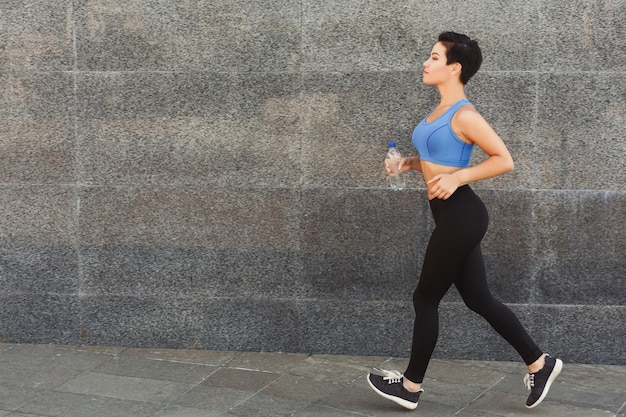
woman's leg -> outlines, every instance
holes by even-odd
[[[480,246],[477,246],[468,257],[464,268],[455,283],[464,301],[469,308],[484,317],[497,332],[518,352],[528,367],[530,373],[523,379],[531,392],[526,402],[526,407],[533,408],[540,404],[545,398],[552,384],[560,373],[563,365],[562,360],[545,355],[528,334],[513,312],[506,306],[492,296],[488,288]]]
[[[475,246],[479,244],[487,228],[488,216],[483,204],[468,186],[460,187],[448,200],[431,200],[431,208],[436,225],[431,237],[425,255],[419,282],[413,296],[416,317],[415,318],[411,355],[409,364],[404,374],[407,379],[414,383],[421,383],[438,338],[438,309],[440,301],[464,268],[465,259]]]
[[[484,317],[495,330],[520,354],[527,366],[541,359],[543,353],[528,334],[514,313],[501,302],[493,297],[488,287],[480,245],[473,249],[467,258],[463,269],[454,283],[467,306],[472,310]]]

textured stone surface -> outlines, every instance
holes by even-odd
[[[37,293],[3,292],[0,296],[0,301],[3,307],[0,311],[0,322],[2,326],[0,337],[2,341],[15,340],[25,343],[37,342],[43,340],[65,344],[75,344],[80,343],[81,329],[81,301],[75,296],[48,294],[44,289]]]
[[[319,190],[306,190],[303,194],[303,205],[308,211],[303,215],[300,252],[302,258],[303,272],[301,276],[303,295],[315,299],[339,298],[343,299],[386,300],[409,299],[418,278],[422,255],[418,249],[424,246],[427,235],[426,230],[432,227],[432,220],[427,216],[423,192],[406,191],[390,196],[387,190],[374,190],[367,192],[356,190],[323,189]]]
[[[623,17],[626,12],[626,4],[618,0],[602,2],[598,1],[587,2],[582,0],[576,0],[563,7],[553,2],[540,2],[538,8],[540,15],[539,23],[542,28],[541,47],[537,48],[540,60],[539,65],[563,71],[622,71],[626,69],[625,63],[626,51],[623,47],[626,36],[626,27],[623,21]],[[599,69],[597,63],[602,63]]]
[[[85,180],[92,183],[133,184],[141,183],[164,184],[198,184],[228,187],[293,187],[299,183],[299,114],[295,98],[298,94],[299,77],[288,74],[259,74],[171,73],[142,73],[89,75],[79,78],[78,86],[80,110],[81,167]]]
[[[72,29],[74,20],[72,0],[58,0],[47,2],[41,2],[37,0],[7,0],[2,2],[0,17],[0,26],[2,30],[0,37],[2,44],[0,55],[0,67],[4,70],[8,69],[46,71],[66,71],[72,69],[74,59],[72,44],[73,40]]]
[[[414,151],[410,142],[411,131],[419,116],[415,112],[415,105],[422,102],[414,88],[418,84],[415,73],[337,73],[305,74],[303,78],[302,112],[303,116],[302,165],[304,187],[386,187],[385,174],[381,162],[386,150],[388,141],[395,140],[401,152],[407,155]],[[417,182],[413,174],[407,176],[409,185],[416,186]]]
[[[555,305],[551,306],[537,306],[532,309],[532,316],[534,333],[538,340],[546,341],[542,344],[547,352],[554,352],[570,362],[620,364],[626,353],[626,349],[623,342],[626,338],[626,330],[623,324],[626,319],[626,308],[622,306],[588,306]],[[550,323],[549,327],[546,323]]]
[[[42,415],[72,417],[91,416],[121,416],[218,417],[226,415],[242,416],[347,417],[358,415],[366,417],[397,416],[403,409],[375,394],[366,383],[365,376],[374,368],[402,370],[408,360],[404,357],[394,357],[292,354],[288,353],[147,349],[131,349],[103,347],[0,344],[0,415]],[[521,381],[526,367],[519,363],[447,360],[433,359],[418,408],[419,416],[508,417],[526,415],[575,416],[620,416],[626,396],[623,386],[626,366],[567,364],[539,409],[530,412],[523,407],[527,392]],[[205,362],[210,357],[220,360],[209,367]]]
[[[242,0],[216,2],[208,0],[173,2],[160,0],[129,3],[122,0],[108,1],[80,0],[77,12],[77,60],[80,69],[98,71],[151,71],[158,70],[185,71],[246,72],[281,72],[298,70],[301,58],[300,3],[294,0],[254,2]]]
[[[421,69],[439,31],[452,29],[478,38],[486,60],[467,88],[468,97],[507,143],[517,164],[512,173],[474,185],[487,205],[492,223],[481,245],[493,294],[512,307],[541,346],[574,362],[625,363],[626,354],[622,348],[626,243],[624,232],[626,171],[624,5],[621,1],[528,2],[470,1],[460,8],[457,1],[274,1],[58,0],[45,2],[8,0],[0,5],[0,300],[0,340],[273,351],[408,355],[413,316],[411,300],[433,224],[422,180],[411,172],[404,192],[389,191],[381,162],[389,140],[397,141],[402,153],[411,154],[411,130],[437,103],[437,91],[421,84]],[[453,288],[441,305],[442,330],[436,357],[518,360],[517,356],[482,320],[466,308]],[[194,402],[207,402],[200,387],[172,412],[192,412]],[[273,405],[290,412],[301,403],[293,398]],[[49,401],[61,405],[67,393],[56,393]],[[260,411],[242,404],[241,416]],[[486,155],[477,149],[472,162],[479,163]],[[451,404],[435,401],[442,414]],[[464,410],[469,417],[483,409]]]
[[[24,182],[29,183],[69,183],[75,181],[75,149],[73,109],[73,85],[72,76],[65,73],[25,72],[14,70],[0,73],[0,127],[0,183]]]
[[[539,263],[535,300],[541,303],[576,304],[585,305],[589,304],[624,305],[626,301],[626,294],[618,289],[623,287],[626,274],[626,241],[621,226],[626,218],[626,209],[623,192],[580,192],[573,196],[568,192],[554,192],[545,194],[536,211],[538,224],[545,226],[538,230],[536,248]]]
[[[616,73],[601,73],[589,75],[562,73],[540,75],[538,90],[539,119],[537,125],[537,172],[541,181],[537,188],[580,190],[623,190],[626,179],[624,172],[624,149],[626,149],[626,128],[620,119],[626,110],[626,74],[623,70]]]

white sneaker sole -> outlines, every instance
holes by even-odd
[[[385,393],[381,391],[372,384],[370,380],[370,373],[367,376],[367,381],[370,386],[377,394],[402,406],[405,408],[412,410],[416,409],[418,403],[414,403]]]
[[[550,388],[553,382],[559,375],[562,369],[563,365],[563,361],[557,358],[553,371],[547,380],[546,385],[543,391],[541,396],[539,398],[534,404],[530,405],[526,405],[527,408],[533,408],[539,405],[544,399],[547,395]]]

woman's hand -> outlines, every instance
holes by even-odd
[[[419,156],[410,156],[408,157],[401,157],[399,163],[399,168],[398,172],[403,173],[412,170],[420,170],[419,163]],[[388,162],[387,158],[384,162],[385,168],[386,173],[388,177],[393,174],[398,173],[393,168],[388,166]]]
[[[457,189],[461,184],[461,182],[456,174],[458,171],[448,174],[441,174],[437,175],[427,182],[427,185],[431,186],[429,189],[429,193],[435,197],[439,199],[447,200]]]
[[[400,173],[407,171],[408,169],[405,167],[407,158],[403,157],[401,157],[398,162],[398,166],[391,166],[389,165],[390,161],[389,159],[385,159],[384,164],[386,173],[388,177]]]

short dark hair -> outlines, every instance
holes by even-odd
[[[471,39],[466,35],[453,32],[444,32],[439,35],[438,39],[446,48],[446,57],[448,65],[458,62],[462,67],[460,81],[465,85],[473,75],[475,75],[482,63],[482,54],[477,42]]]

